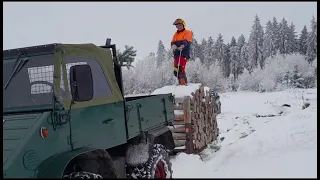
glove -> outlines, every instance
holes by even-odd
[[[186,46],[182,45],[177,49],[181,50]]]
[[[178,49],[177,48],[177,46],[175,44],[170,47],[174,50]]]

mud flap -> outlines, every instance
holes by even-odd
[[[148,138],[150,138],[153,139],[152,144],[161,144],[168,150],[172,150],[176,147],[175,146],[171,130],[167,127],[162,127],[161,129],[152,131],[149,132],[149,136],[153,136]]]
[[[117,178],[126,178],[126,168],[124,167],[126,167],[125,163],[126,165],[125,161],[125,157],[117,157],[113,159],[113,163],[117,172],[117,176],[118,174]]]

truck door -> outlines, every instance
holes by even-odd
[[[119,102],[120,103],[115,103],[104,105],[99,106],[95,106],[73,110],[71,115],[72,137],[73,149],[85,146],[98,148],[105,149],[116,146],[122,144],[126,142],[126,136],[124,115],[123,108],[123,103]]]
[[[70,66],[80,64],[87,64],[91,67],[93,83],[93,99],[82,103],[80,107],[75,108],[71,110],[71,130],[68,142],[74,149],[85,146],[90,147],[105,149],[126,143],[126,128],[125,123],[123,101],[119,101],[114,103],[109,103],[108,99],[113,96],[113,90],[111,87],[106,74],[102,68],[99,62],[94,59],[88,58],[69,56],[65,56],[67,77],[69,77]],[[72,95],[64,94],[64,98]],[[83,102],[75,102],[79,104]]]

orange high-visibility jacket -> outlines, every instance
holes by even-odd
[[[190,45],[192,41],[192,32],[189,30],[184,29],[181,31],[176,31],[173,37],[171,42],[171,46],[175,44],[177,47],[181,47],[179,46],[183,45],[185,46],[181,53],[181,57],[182,56],[188,59],[190,58]],[[174,56],[175,58],[179,56],[180,54],[179,50],[177,50],[174,52]]]

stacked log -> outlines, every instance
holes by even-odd
[[[175,98],[175,107],[174,105],[175,115],[174,128],[171,129],[176,146],[185,146],[186,153],[188,154],[201,152],[205,147],[212,142],[217,139],[218,131],[217,123],[216,118],[216,112],[214,112],[214,106],[211,100],[211,95],[210,90],[206,90],[202,84],[195,92],[191,93],[191,98],[190,96],[186,96],[182,98]]]

